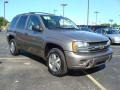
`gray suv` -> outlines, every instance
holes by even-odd
[[[20,50],[25,50],[33,54],[41,57],[45,60],[47,61],[48,69],[50,73],[56,76],[62,76],[66,74],[69,68],[70,69],[85,69],[92,68],[106,63],[104,62],[111,60],[112,55],[112,51],[110,47],[110,42],[108,38],[98,34],[90,32],[82,31],[69,19],[61,16],[58,16],[51,14],[39,12],[29,12],[31,13],[26,13],[15,16],[10,25],[8,28],[7,34],[7,38],[9,45],[11,54],[14,55],[18,55],[20,54]]]

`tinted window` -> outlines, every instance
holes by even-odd
[[[40,21],[38,17],[33,15],[31,16],[30,17],[28,21],[27,28],[27,29],[32,30],[32,26],[36,25],[40,25]]]
[[[25,26],[27,19],[28,16],[24,15],[26,16],[21,16],[18,22],[16,27],[20,29],[24,29],[25,27]]]
[[[102,32],[102,34],[108,34],[105,32],[107,31],[103,29]]]
[[[10,27],[13,27],[11,28],[15,27],[17,22],[19,18],[19,16],[15,16],[17,17],[13,18],[12,23],[11,21]]]
[[[110,34],[119,34],[119,31],[115,30],[109,30],[105,33]]]
[[[101,32],[102,34],[101,29],[97,29],[99,30],[96,30],[96,32],[101,34]]]

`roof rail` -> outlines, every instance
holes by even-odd
[[[41,12],[30,12],[26,13],[18,14],[20,15],[31,14],[43,14],[50,15],[54,15],[54,14]]]
[[[42,12],[30,12],[27,14],[47,14],[54,15],[54,14]]]

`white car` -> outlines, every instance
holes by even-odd
[[[110,39],[112,45],[113,44],[120,44],[120,32],[118,30],[109,28],[100,28],[102,29],[98,29],[94,32],[105,35],[106,36]]]

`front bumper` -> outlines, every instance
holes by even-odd
[[[72,52],[66,51],[65,52],[67,65],[69,69],[87,69],[98,66],[102,64],[105,64],[106,61],[110,61],[112,57],[112,52],[111,47],[110,49],[106,51],[93,53],[85,54],[77,54]]]

